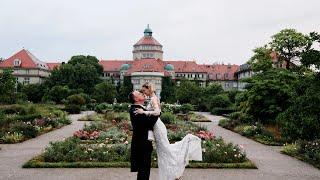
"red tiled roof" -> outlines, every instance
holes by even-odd
[[[237,70],[238,70],[239,66],[237,65],[223,65],[219,64],[215,65],[207,65],[203,64],[205,65],[198,65],[200,66],[208,73],[210,81],[211,80],[234,80],[234,75]]]
[[[151,36],[145,36],[141,38],[134,46],[141,45],[157,45],[162,46],[156,39]]]
[[[61,65],[61,63],[47,63],[48,66],[50,70],[52,70],[56,67],[62,66]]]
[[[99,61],[99,64],[103,66],[103,71],[120,71],[120,69],[121,65],[126,64],[130,64],[134,61],[130,60],[103,60]]]
[[[134,72],[164,72],[164,62],[162,60],[148,59],[142,59],[138,60],[132,61],[131,67],[129,69],[126,74],[127,75],[129,75]]]
[[[206,72],[205,70],[194,61],[164,61],[166,65],[167,64],[172,64],[174,67],[174,71],[177,72],[183,73],[184,72],[197,72],[201,73],[202,72]]]
[[[14,66],[14,61],[15,59],[19,59],[21,62],[21,68],[37,68],[37,66],[36,64],[29,55],[30,54],[26,51],[28,50],[23,49],[15,54],[9,58],[3,61],[0,65],[0,67],[7,68],[13,68]]]

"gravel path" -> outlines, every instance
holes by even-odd
[[[311,179],[320,180],[320,171],[312,166],[285,155],[279,154],[279,148],[262,145],[251,140],[217,126],[217,122],[222,117],[209,115],[208,113],[201,113],[211,119],[213,123],[201,123],[208,126],[208,129],[213,131],[216,136],[222,136],[226,141],[241,144],[245,147],[248,157],[257,165],[259,169],[251,169],[247,170],[241,169],[186,169],[183,180],[213,180],[217,179],[230,180],[240,179],[247,180],[297,180]],[[19,144],[7,145],[1,145],[0,156],[0,179],[21,180],[74,180],[101,180],[119,180],[136,179],[136,173],[130,173],[129,168],[105,168],[59,169],[22,169],[21,166],[27,161],[40,153],[48,145],[50,141],[57,141],[72,136],[73,132],[82,128],[85,122],[77,121],[77,119],[85,115],[86,113],[79,115],[71,115],[72,124]],[[150,180],[157,179],[157,169],[152,169]]]

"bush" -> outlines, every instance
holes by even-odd
[[[208,97],[207,101],[208,101],[206,105],[207,105],[207,109],[210,109],[208,110],[215,108],[226,108],[230,106],[231,104],[231,103],[227,95],[223,94],[219,94],[221,95],[217,95],[209,97]]]
[[[72,104],[69,104],[65,105],[65,106],[64,110],[72,114],[79,114],[81,111],[81,106],[80,105]]]
[[[79,94],[73,94],[75,95],[68,96],[67,99],[67,103],[70,104],[79,105],[81,106],[85,104],[86,102],[85,97],[84,99],[83,95]]]
[[[23,134],[17,132],[9,133],[11,132],[7,133],[1,138],[0,137],[0,141],[1,141],[5,143],[16,143],[21,142],[25,139],[24,138]]]
[[[27,138],[33,138],[37,136],[38,135],[38,131],[31,123],[17,122],[13,124],[11,124],[11,128],[10,128],[12,132],[16,132],[20,133],[26,137]]]
[[[182,140],[182,138],[186,136],[187,132],[183,131],[184,130],[180,130],[175,132],[173,131],[169,131],[168,134],[168,138],[171,143]]]
[[[310,141],[300,141],[298,142],[299,146],[298,150],[299,153],[304,155],[304,157],[311,161],[316,162],[319,166],[320,162],[320,139],[316,139],[318,140]]]
[[[61,103],[64,98],[65,100],[68,96],[70,92],[70,88],[69,90],[68,86],[62,86],[58,85],[53,87],[52,87],[50,91],[46,93],[42,99],[42,101],[46,102],[47,101],[53,101],[57,103]]]
[[[219,122],[219,126],[223,127],[227,127],[230,122],[230,120],[225,118],[221,119]]]
[[[83,130],[88,132],[99,131],[103,130],[105,127],[104,123],[103,123],[99,121],[93,121],[95,122],[91,122],[90,125],[85,124]]]
[[[166,124],[174,124],[176,121],[176,116],[171,113],[162,113],[161,116],[161,121]]]
[[[2,108],[2,112],[5,114],[23,114],[21,115],[27,114],[27,109],[21,105],[15,104],[14,105],[6,106]]]
[[[130,117],[128,113],[127,112],[123,112],[121,113],[117,113],[114,118],[115,121],[118,122],[122,121],[122,120],[126,121],[129,120]]]
[[[229,114],[235,112],[235,109],[233,108],[228,107],[230,108],[225,108],[215,107],[217,108],[213,108],[211,111],[211,114],[218,115],[224,115]]]
[[[95,111],[98,113],[103,113],[103,111],[108,109],[112,109],[112,105],[105,103],[100,103],[102,104],[98,104],[95,108]]]
[[[50,142],[50,144],[45,150],[42,156],[43,156],[45,162],[63,162],[61,161],[68,162],[84,161],[86,160],[88,155],[85,153],[84,149],[85,148],[80,146],[80,141],[76,138],[69,138],[64,141],[54,142]]]
[[[194,110],[194,107],[190,104],[183,104],[182,106],[181,104],[180,111],[185,114],[189,113],[189,112]]]
[[[243,150],[243,149],[238,146],[231,143],[225,143],[222,138],[219,138],[215,139],[206,141],[202,141],[203,153],[203,162],[210,163],[237,163],[244,162],[246,159],[246,155]]]
[[[249,125],[251,126],[244,126],[243,128],[243,132],[242,130],[241,134],[247,137],[252,137],[256,135],[261,134],[262,130],[261,126]]]
[[[119,104],[117,103],[113,105],[113,110],[117,112],[128,112],[129,108],[129,104],[127,103],[121,103]]]
[[[116,127],[111,127],[113,128],[108,129],[108,131],[102,131],[100,134],[99,139],[105,141],[107,143],[113,143],[111,144],[118,143],[123,143],[126,139],[127,141],[127,137],[126,133],[120,130]]]

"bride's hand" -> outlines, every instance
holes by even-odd
[[[135,115],[139,114],[143,114],[144,112],[144,110],[140,108],[138,110],[137,108],[135,112],[134,110]]]

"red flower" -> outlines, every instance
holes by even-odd
[[[214,134],[210,132],[202,131],[200,131],[195,135],[204,140],[209,140],[214,139]]]
[[[82,130],[78,130],[80,131],[76,131],[74,134],[74,136],[79,138],[83,140],[92,139],[97,139],[99,137],[100,133],[97,131],[93,131],[92,133]]]

